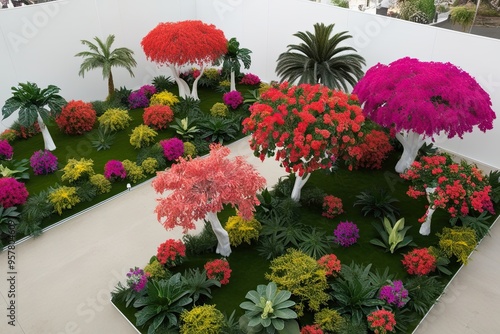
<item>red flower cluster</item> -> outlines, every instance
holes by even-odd
[[[186,256],[185,252],[186,248],[184,244],[181,240],[168,239],[158,247],[156,256],[158,260],[162,265],[166,265],[168,267],[173,267],[178,264],[182,263],[182,258]]]
[[[389,140],[389,136],[383,131],[377,130],[373,130],[367,133],[364,137],[364,141],[356,147],[359,148],[361,157],[360,158],[357,166],[360,167],[374,169],[378,169],[382,168],[382,163],[387,157],[389,152],[393,150],[393,148]]]
[[[339,259],[333,254],[328,254],[323,256],[317,261],[318,265],[326,271],[326,276],[330,276],[335,277],[341,270],[341,263]]]
[[[493,214],[494,212],[493,204],[490,197],[491,187],[486,178],[476,166],[463,161],[459,164],[453,162],[449,155],[444,155],[424,156],[418,161],[414,162],[412,165],[401,177],[412,182],[413,186],[410,186],[407,194],[411,197],[415,198],[426,195],[426,188],[437,188],[434,192],[429,194],[430,204],[436,208],[441,208],[446,209],[452,218],[459,216],[467,216],[472,210],[480,213],[486,210]],[[423,223],[426,218],[425,216],[418,220]]]
[[[319,84],[315,85],[303,84],[296,86],[292,86],[285,82],[277,86],[273,86],[261,94],[259,102],[254,103],[250,109],[251,115],[243,121],[243,133],[252,133],[250,144],[256,155],[262,160],[266,157],[275,156],[277,160],[281,161],[287,172],[293,172],[301,176],[314,170],[330,168],[335,160],[340,158],[344,160],[351,170],[353,165],[360,157],[361,151],[349,149],[358,143],[363,134],[360,130],[365,119],[356,96],[333,90]]]
[[[21,126],[19,123],[13,125],[12,128],[16,133],[18,138],[24,139],[28,139],[41,132],[40,126],[39,126],[38,122],[35,122],[35,123],[28,127]]]
[[[394,332],[396,324],[395,315],[390,311],[383,309],[382,309],[371,312],[367,317],[368,324],[371,330],[373,330],[375,334],[385,334],[389,332]]]
[[[169,106],[165,105],[153,105],[144,109],[143,120],[145,124],[155,129],[156,130],[160,130],[168,128],[169,123],[173,120],[174,114],[172,110]]]
[[[303,327],[302,328],[300,334],[322,334],[324,333],[321,328],[317,325],[307,325]]]
[[[421,248],[419,249],[415,249],[404,255],[402,262],[406,269],[408,274],[421,276],[426,275],[435,270],[436,266],[436,258],[430,253],[428,248]]]
[[[332,195],[328,195],[324,197],[323,204],[323,211],[322,216],[332,219],[344,212],[343,209],[342,200],[339,198]]]
[[[96,113],[91,103],[87,103],[80,100],[72,100],[67,103],[67,105],[62,108],[60,115],[56,118],[56,122],[59,127],[64,133],[72,135],[79,135],[91,130],[96,121]]]
[[[228,284],[229,280],[232,270],[230,269],[228,261],[224,259],[216,259],[205,264],[204,267],[207,273],[207,277],[210,279],[215,279],[219,281],[223,285]]]

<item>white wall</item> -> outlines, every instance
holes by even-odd
[[[500,110],[500,64],[493,56],[500,54],[500,40],[486,38],[408,22],[304,0],[144,0],[140,2],[129,0],[65,0],[18,8],[0,10],[0,106],[10,95],[10,87],[26,81],[36,82],[40,86],[55,84],[61,88],[61,94],[68,99],[81,99],[87,101],[105,98],[107,91],[107,86],[98,70],[86,73],[85,78],[77,76],[81,60],[73,55],[85,49],[80,43],[81,39],[92,39],[95,35],[104,38],[111,33],[116,35],[115,47],[127,47],[134,50],[138,66],[135,70],[135,78],[130,78],[126,70],[114,69],[115,85],[136,88],[151,81],[154,76],[168,72],[147,61],[140,45],[141,38],[159,22],[198,19],[214,24],[225,32],[226,38],[237,37],[242,46],[253,50],[251,71],[267,81],[277,79],[274,72],[278,55],[286,50],[286,45],[299,42],[293,35],[298,31],[312,30],[315,22],[336,23],[334,32],[347,31],[354,37],[348,42],[367,60],[367,69],[379,62],[386,64],[404,56],[414,57],[426,61],[449,61],[469,72],[491,96],[494,110]],[[500,142],[499,119],[494,122],[495,129],[484,134],[478,131],[465,135],[464,140],[437,138],[436,143],[446,149],[500,169],[500,154],[495,151],[493,143]],[[0,123],[0,131],[12,122],[10,118]]]

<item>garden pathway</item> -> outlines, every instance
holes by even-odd
[[[6,316],[9,297],[6,293],[9,289],[7,270],[7,252],[0,253],[0,307],[3,311],[0,320],[0,333],[5,334],[126,334],[135,332],[125,319],[110,304],[110,293],[118,281],[122,281],[131,266],[143,266],[155,251],[159,244],[169,238],[180,238],[181,230],[165,231],[157,221],[154,212],[156,194],[148,181],[128,191],[124,190],[123,194],[46,232],[38,238],[28,240],[16,246],[16,296],[15,303],[16,327],[10,326]],[[472,256],[470,263],[460,271],[440,303],[432,310],[416,333],[439,334],[454,333],[498,333],[500,319],[497,315],[500,304],[500,258],[500,228],[497,224]],[[270,185],[274,184],[284,172],[276,161],[269,159],[263,162],[254,157],[248,146],[247,139],[229,145],[234,155],[243,155],[257,167]]]

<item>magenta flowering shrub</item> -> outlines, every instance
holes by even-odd
[[[240,84],[249,85],[257,85],[261,83],[261,82],[260,78],[256,75],[249,73],[244,75],[240,82]]]
[[[129,269],[131,270],[126,274],[127,278],[127,283],[129,287],[130,288],[137,292],[141,291],[145,288],[148,281],[148,274],[146,273],[141,269],[137,267]]]
[[[160,145],[162,146],[164,154],[167,160],[172,161],[173,161],[177,159],[184,154],[184,145],[183,141],[177,138],[173,138],[169,139],[160,141]]]
[[[29,194],[24,183],[18,181],[12,177],[2,177],[0,180],[0,204],[3,208],[7,208],[15,206],[24,204],[28,198]]]
[[[7,140],[0,140],[0,160],[9,160],[12,158],[13,154],[13,149],[12,147]]]
[[[241,93],[237,91],[232,91],[225,93],[223,96],[223,100],[224,104],[225,104],[233,109],[237,109],[243,102],[244,101],[243,97]]]
[[[340,222],[337,227],[334,231],[334,242],[344,247],[348,247],[356,243],[359,237],[359,230],[356,224],[352,222],[347,221],[343,222]]]
[[[128,100],[129,108],[132,109],[140,108],[144,108],[149,106],[149,100],[147,96],[142,92],[138,91],[135,91],[129,94]]]
[[[157,93],[156,87],[153,85],[143,85],[138,91],[145,95],[149,100],[153,94]]]
[[[111,181],[112,181],[119,179],[123,179],[127,176],[126,171],[121,161],[117,160],[110,160],[105,164],[104,169],[104,174],[105,178]]]
[[[58,164],[58,158],[48,150],[41,150],[34,152],[30,159],[30,165],[32,168],[35,175],[45,175],[53,173],[57,170]]]
[[[390,285],[386,285],[381,288],[379,294],[379,298],[387,302],[388,304],[396,306],[397,308],[401,308],[406,305],[409,300],[409,294],[407,289],[405,289],[401,280],[397,280],[390,283]]]

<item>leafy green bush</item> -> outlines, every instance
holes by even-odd
[[[229,217],[226,223],[225,228],[228,233],[231,245],[236,247],[245,242],[251,244],[252,240],[257,240],[259,236],[259,233],[262,228],[261,224],[254,218],[250,220],[246,220],[238,215]]]
[[[139,150],[136,161],[138,165],[142,165],[142,164],[146,159],[151,158],[155,159],[158,163],[157,171],[158,170],[162,170],[166,168],[166,160],[164,154],[163,149],[158,143],[148,147],[144,147]]]
[[[82,158],[78,160],[70,158],[67,163],[63,169],[63,174],[61,178],[62,181],[67,181],[70,183],[74,183],[88,180],[91,176],[95,174],[93,167],[94,164],[92,159],[88,159]]]
[[[323,205],[323,200],[326,195],[325,191],[320,188],[316,187],[304,187],[301,192],[300,203],[304,205],[305,206],[321,210]]]
[[[199,122],[199,126],[201,131],[200,137],[209,141],[222,144],[237,137],[239,128],[237,123],[232,119],[217,117],[209,117]]]
[[[224,324],[224,315],[218,310],[217,310],[215,305],[194,306],[191,310],[183,312],[181,315],[181,320],[180,333],[183,334],[219,334]]]
[[[191,234],[186,234],[181,238],[186,247],[186,254],[187,256],[213,252],[216,247],[218,242],[214,232],[209,222],[205,222],[205,224],[201,232],[195,235]]]
[[[127,178],[127,179],[133,183],[136,183],[145,178],[145,176],[142,167],[138,166],[136,163],[131,161],[127,159],[127,160],[122,161],[123,166],[126,172]]]
[[[91,183],[83,182],[78,185],[77,190],[77,195],[81,202],[87,202],[92,201],[97,194],[97,188],[92,185]]]
[[[221,287],[221,284],[217,279],[208,279],[206,270],[202,270],[202,271],[198,268],[193,269],[191,268],[186,271],[182,277],[184,283],[187,290],[189,290],[190,294],[193,299],[194,304],[198,301],[201,296],[211,299],[212,297],[211,292],[211,288],[214,286]]]
[[[224,103],[218,102],[214,104],[210,110],[211,115],[215,117],[227,117],[228,115],[229,110],[227,106]]]
[[[89,180],[92,185],[96,188],[98,194],[102,194],[107,193],[111,191],[111,182],[107,179],[105,178],[103,174],[96,174],[91,176]]]
[[[436,299],[441,293],[443,289],[443,284],[434,276],[412,276],[407,279],[404,286],[409,292],[409,299],[407,306],[421,316],[425,315],[434,303]]]
[[[354,202],[353,206],[361,205],[361,210],[364,216],[371,215],[375,218],[383,220],[385,216],[395,221],[396,216],[399,215],[399,210],[395,207],[394,203],[400,202],[396,198],[392,197],[385,188],[380,188],[376,190],[369,190],[361,192],[360,194],[356,196],[357,200]]]
[[[341,328],[344,322],[344,319],[336,310],[328,308],[324,308],[318,312],[314,315],[314,324],[318,325],[324,332],[329,333],[337,333]]]
[[[141,166],[143,170],[146,174],[155,174],[158,169],[159,164],[157,160],[156,159],[152,157],[147,157],[141,164]]]
[[[56,186],[50,190],[48,195],[48,199],[53,206],[55,211],[61,216],[63,210],[70,209],[81,201],[77,194],[77,187],[60,186]]]
[[[100,126],[96,129],[95,129],[86,135],[89,140],[90,140],[91,144],[97,151],[110,149],[115,140],[116,134],[111,131],[106,127]]]
[[[0,206],[0,236],[11,236],[13,228],[15,230],[19,222],[20,212],[17,211],[17,207],[13,206],[8,208],[4,208],[3,206]],[[4,246],[3,245],[0,238],[0,247]]]
[[[129,115],[128,110],[116,108],[109,109],[98,118],[99,124],[104,128],[114,131],[122,130],[128,127],[129,123],[132,119]]]
[[[324,230],[320,229],[313,228],[309,231],[304,233],[300,236],[301,240],[299,242],[299,249],[306,254],[314,259],[318,259],[324,255],[330,253],[333,240],[333,236],[329,238]]]
[[[134,128],[130,136],[130,143],[134,148],[139,149],[145,146],[149,146],[155,142],[155,137],[159,134],[147,125],[142,124]]]
[[[461,26],[464,32],[473,24],[475,15],[475,5],[471,4],[471,5],[467,4],[463,6],[452,7],[450,14],[450,20],[452,24],[456,24]]]
[[[189,142],[184,142],[184,157],[188,157],[189,156],[193,158],[196,157],[197,152],[196,147],[193,143]]]
[[[43,220],[51,215],[54,210],[54,206],[52,204],[48,199],[49,189],[47,189],[42,191],[37,194],[31,194],[25,203],[22,207],[20,219],[20,223],[17,227],[18,231],[26,235],[32,235],[37,236],[41,234],[42,230],[40,226]]]
[[[173,106],[174,115],[180,119],[186,118],[195,119],[199,117],[202,112],[200,108],[200,100],[197,100],[191,97],[186,97],[184,98],[180,97],[178,103]]]
[[[153,78],[152,82],[158,92],[160,92],[168,90],[174,87],[176,82],[169,77],[162,75],[160,75]]]

